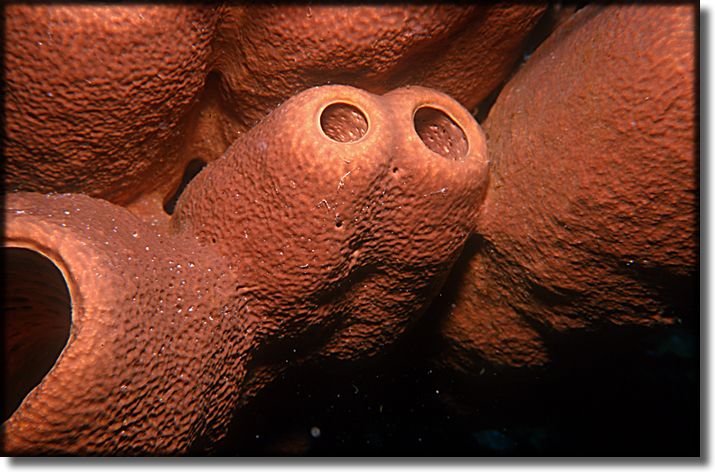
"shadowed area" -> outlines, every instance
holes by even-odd
[[[68,341],[71,323],[71,301],[68,289],[62,274],[52,261],[35,251],[19,248],[3,248],[2,257],[5,285],[2,304],[4,357],[3,398],[2,421],[8,419],[19,406],[28,393],[38,384],[53,366]]]
[[[173,214],[178,200],[186,187],[201,170],[205,167],[207,163],[200,159],[193,159],[187,164],[179,186],[164,203],[164,211],[169,215]]]

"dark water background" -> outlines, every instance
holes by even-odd
[[[255,407],[235,421],[242,426],[234,431],[220,455],[417,456],[700,456],[700,374],[698,322],[695,316],[693,322],[665,328],[617,328],[611,332],[574,334],[562,345],[554,347],[554,364],[540,371],[488,371],[470,379],[455,378],[430,367],[429,358],[434,347],[417,338],[409,339],[386,357],[349,371],[339,372],[308,368],[282,379],[257,399]]]

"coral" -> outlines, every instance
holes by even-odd
[[[334,83],[356,86],[380,95],[403,85],[425,85],[454,96],[470,110],[504,80],[520,56],[526,36],[546,8],[542,5],[444,6],[230,6],[49,6],[9,5],[7,10],[6,51],[7,186],[13,190],[84,193],[126,206],[151,221],[166,221],[164,208],[179,187],[185,168],[217,159],[235,139],[287,99],[309,87]]]
[[[534,365],[548,362],[548,349],[543,336],[614,325],[649,325],[675,322],[679,313],[688,313],[697,262],[697,203],[693,10],[691,6],[610,7],[588,6],[575,13],[548,38],[502,91],[485,124],[492,163],[488,195],[478,221],[473,251],[452,311],[444,316],[443,333],[447,346],[446,363],[460,370],[472,371],[475,361],[485,360],[506,365]]]
[[[490,4],[486,5],[295,5],[75,6],[13,4],[6,7],[5,177],[5,314],[5,450],[14,454],[179,454],[214,451],[239,411],[285,373],[311,363],[342,366],[402,348],[421,332],[435,344],[428,365],[451,379],[474,381],[487,367],[516,373],[549,366],[555,343],[620,327],[672,325],[695,311],[698,233],[694,10],[692,6]],[[461,413],[476,410],[474,397],[456,394],[448,401]]]
[[[403,85],[421,85],[437,89],[450,95],[471,111],[503,82],[521,56],[526,38],[546,9],[545,4],[484,4],[471,6],[445,5],[356,6],[352,7],[325,5],[297,6],[244,6],[227,8],[217,32],[217,68],[221,73],[223,94],[234,110],[241,110],[239,118],[244,128],[249,127],[286,98],[307,87],[327,83],[351,84],[375,93],[383,93]]]
[[[149,6],[27,5],[17,4],[7,6],[5,32],[5,165],[6,185],[13,190],[52,192],[79,192],[108,199],[123,206],[152,191],[157,182],[165,182],[167,169],[183,168],[184,163],[179,153],[181,123],[204,84],[217,14],[212,8],[196,6]]]
[[[52,318],[60,325],[49,335],[54,351],[67,340],[54,366],[51,355],[30,365],[37,375],[21,383],[17,373],[8,383],[25,388],[14,392],[13,405],[39,381],[4,426],[5,446],[10,453],[174,454],[209,448],[223,437],[232,412],[284,370],[317,356],[344,362],[376,354],[418,319],[439,287],[473,228],[488,180],[484,134],[468,112],[445,95],[421,87],[400,88],[381,97],[350,87],[329,86],[311,89],[293,97],[238,140],[193,180],[181,197],[168,228],[148,224],[124,208],[82,195],[11,194],[7,199],[6,254],[11,268],[30,258],[39,269],[32,277],[16,282],[9,308],[12,318],[39,325]],[[21,365],[28,354],[50,343],[19,325],[10,331],[9,365]],[[52,302],[52,310],[36,310],[24,304],[37,290]],[[41,285],[51,279],[53,263],[69,286],[69,296],[62,297],[61,283]],[[66,321],[71,303],[71,324]]]

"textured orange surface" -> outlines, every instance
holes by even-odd
[[[668,325],[695,311],[692,293],[698,265],[695,26],[694,7],[674,5],[564,7],[527,4],[422,5],[141,6],[11,5],[6,8],[5,172],[7,189],[4,245],[13,262],[7,308],[17,316],[6,322],[6,349],[16,360],[4,374],[17,381],[7,390],[18,408],[3,426],[5,450],[13,454],[175,454],[212,451],[224,436],[230,419],[279,375],[313,360],[326,365],[374,357],[419,324],[456,261],[449,294],[433,312],[435,343],[444,349],[433,359],[445,375],[479,376],[483,368],[546,366],[552,357],[551,343],[612,327]],[[184,171],[207,164],[178,197]],[[477,106],[485,120],[483,133],[473,117]],[[54,263],[61,275],[44,273]],[[62,317],[71,303],[71,324]]]
[[[312,85],[333,84],[354,85],[375,93],[383,93],[403,85],[424,85],[452,95],[470,111],[506,79],[521,56],[527,36],[546,9],[546,4],[497,4],[469,6],[446,5],[306,6],[244,6],[228,8],[217,34],[217,68],[221,71],[223,91],[235,110],[240,110],[242,124],[249,127],[286,98]]]
[[[474,225],[487,183],[485,136],[470,114],[453,99],[422,87],[401,88],[381,97],[353,88],[334,86],[310,89],[288,101],[242,137],[191,182],[180,199],[168,230],[146,223],[122,207],[81,195],[10,194],[6,203],[6,247],[30,249],[52,260],[64,274],[72,301],[72,324],[69,340],[57,362],[4,425],[5,450],[12,454],[176,454],[213,447],[223,435],[232,412],[284,370],[316,357],[349,360],[373,355],[391,343],[419,316],[439,288]],[[413,113],[427,107],[430,115],[414,125]]]
[[[6,183],[13,190],[84,193],[117,203],[150,220],[164,221],[168,217],[161,208],[179,186],[184,169],[194,158],[209,162],[219,157],[240,133],[247,130],[288,98],[309,87],[328,84],[352,85],[381,94],[404,85],[425,85],[450,94],[470,110],[505,80],[520,57],[526,36],[547,7],[540,5],[496,6],[487,6],[233,6],[42,6],[10,5],[6,11]]]
[[[125,205],[151,190],[168,174],[183,168],[182,161],[175,156],[181,119],[204,84],[216,16],[212,9],[195,6],[155,6],[9,5],[5,11],[5,160],[6,184],[10,189],[47,192],[82,192]]]
[[[612,325],[667,323],[676,322],[673,308],[690,300],[677,298],[680,290],[693,284],[697,260],[697,213],[694,12],[691,6],[586,7],[577,12],[543,43],[501,93],[485,123],[492,166],[488,194],[478,220],[475,256],[470,260],[452,313],[445,318],[444,333],[456,364],[467,371],[478,358],[511,365],[542,364],[549,356],[541,334]]]

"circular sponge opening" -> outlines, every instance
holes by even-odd
[[[426,106],[418,109],[414,115],[414,126],[417,133],[425,145],[432,151],[446,158],[457,160],[463,159],[467,154],[469,147],[466,135],[460,126],[449,116],[444,112],[436,108]]]
[[[366,133],[368,129],[368,122],[364,113],[359,109],[351,104],[343,103],[334,103],[325,108],[321,115],[320,120],[321,129],[325,135],[336,142],[345,143],[354,142],[360,140]]]
[[[68,341],[71,324],[71,297],[65,280],[59,269],[50,259],[35,251],[22,248],[4,248],[2,252],[3,272],[5,283],[2,305],[3,367],[3,398],[2,421],[8,419],[20,405],[24,399],[42,380],[52,368]]]

